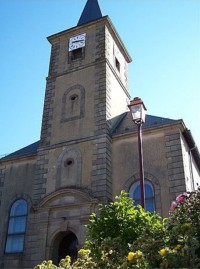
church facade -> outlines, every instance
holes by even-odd
[[[130,102],[130,96],[128,88],[128,68],[131,58],[109,17],[102,14],[97,0],[88,0],[83,11],[77,26],[48,37],[51,47],[51,55],[46,87],[40,140],[1,159],[0,160],[0,268],[32,268],[45,259],[52,259],[54,263],[58,263],[59,259],[69,254],[75,259],[77,250],[83,243],[90,214],[98,209],[98,203],[108,203],[123,190],[127,191],[132,198],[139,203],[141,199],[138,195],[140,187],[139,182],[137,136],[137,130],[132,120],[127,106]],[[200,155],[190,132],[181,120],[174,120],[151,115],[147,115],[143,128],[144,174],[145,177],[146,210],[155,211],[163,216],[167,216],[171,202],[179,193],[195,190],[200,182]]]

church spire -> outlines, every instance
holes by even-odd
[[[77,25],[78,26],[85,24],[98,19],[102,18],[102,14],[98,3],[98,0],[87,0],[87,2],[82,13]]]

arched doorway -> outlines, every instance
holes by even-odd
[[[54,264],[58,265],[61,259],[64,258],[68,255],[71,257],[72,262],[77,258],[77,254],[78,252],[77,248],[78,244],[78,240],[76,236],[73,232],[69,231],[70,232],[60,232],[56,237],[53,244],[52,259]]]

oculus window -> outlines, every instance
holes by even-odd
[[[5,249],[5,253],[18,253],[23,252],[24,248],[24,243],[26,227],[27,219],[28,208],[27,203],[24,199],[20,199],[16,201],[15,201],[11,207],[9,217],[8,227],[6,244]]]

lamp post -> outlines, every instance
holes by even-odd
[[[146,122],[145,121],[146,108],[143,102],[139,97],[135,97],[134,99],[130,101],[130,105],[128,105],[129,108],[132,116],[133,122],[137,125],[138,139],[138,147],[139,161],[139,165],[140,183],[141,201],[141,205],[144,209],[145,207],[145,198],[144,181],[144,177],[143,158],[142,137],[142,123]]]

